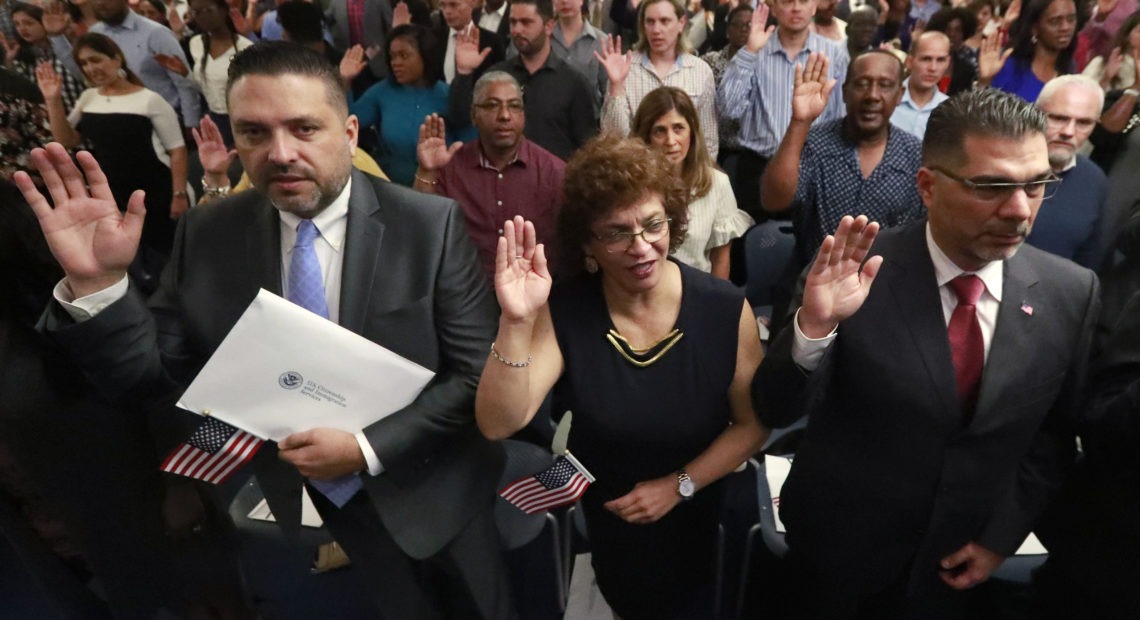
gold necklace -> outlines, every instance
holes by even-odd
[[[606,335],[606,339],[610,342],[623,358],[638,368],[645,368],[656,362],[668,352],[683,336],[683,332],[676,328],[654,343],[644,349],[637,349],[631,346],[629,341],[612,327]],[[636,359],[635,356],[642,357],[652,354],[648,359]],[[656,353],[652,352],[656,349]]]

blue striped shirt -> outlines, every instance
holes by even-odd
[[[814,122],[819,123],[843,117],[845,112],[841,89],[849,62],[848,54],[843,42],[832,41],[810,32],[802,50],[793,58],[788,57],[780,42],[778,29],[762,49],[755,54],[744,48],[740,49],[730,62],[718,90],[718,105],[721,116],[740,121],[740,145],[765,157],[771,157],[776,151],[791,120],[791,100],[794,87],[794,67],[796,63],[805,63],[811,52],[823,52],[831,61],[830,74],[837,82],[823,114]]]

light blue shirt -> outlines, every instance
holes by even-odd
[[[154,58],[155,53],[177,57],[189,68],[189,64],[177,39],[169,29],[129,11],[122,23],[114,26],[101,21],[91,26],[90,31],[108,36],[122,49],[128,68],[136,74],[146,88],[157,93],[180,113],[183,127],[197,127],[201,116],[201,107],[199,93],[189,78],[165,70]],[[65,36],[51,36],[51,43],[54,51],[76,75],[82,77],[82,72],[72,59],[72,46]]]
[[[814,33],[809,34],[804,46],[794,58],[789,58],[780,41],[778,29],[758,53],[753,53],[745,48],[740,49],[730,62],[718,89],[718,106],[721,117],[740,121],[740,145],[765,157],[771,157],[777,149],[791,120],[791,98],[794,87],[794,68],[796,63],[805,64],[809,53],[822,52],[831,60],[830,77],[836,80],[836,85],[822,114],[815,122],[820,123],[843,117],[845,112],[841,89],[849,63],[849,57],[844,43],[829,40]]]
[[[924,106],[918,106],[911,97],[908,78],[904,83],[904,93],[902,99],[893,112],[890,121],[895,126],[923,140],[928,120],[932,111],[949,97],[935,88],[933,98]]]

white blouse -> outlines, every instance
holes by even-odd
[[[713,249],[720,247],[743,235],[754,223],[750,215],[739,209],[728,176],[715,168],[712,172],[712,185],[708,194],[689,203],[688,208],[688,228],[684,242],[674,251],[673,256],[691,266],[706,272],[711,272],[712,265],[710,256]]]

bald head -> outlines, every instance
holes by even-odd
[[[925,31],[914,40],[906,64],[910,74],[909,85],[912,93],[924,94],[932,92],[946,73],[950,63],[950,41],[945,33],[934,31]]]

